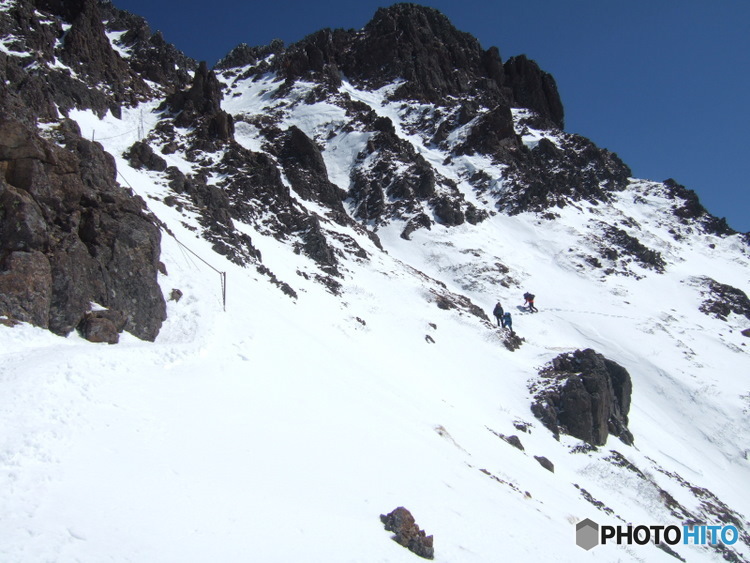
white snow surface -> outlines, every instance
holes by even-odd
[[[381,252],[365,237],[350,231],[371,259],[345,261],[340,297],[295,272],[317,270],[314,263],[249,225],[236,224],[262,252],[264,264],[299,293],[295,301],[253,270],[229,263],[187,227],[198,223],[161,202],[167,191],[163,176],[130,168],[121,153],[157,122],[153,103],[100,120],[89,112],[70,112],[86,136],[93,134],[116,157],[121,183],[130,185],[183,243],[227,275],[228,301],[223,311],[219,277],[164,233],[161,259],[168,273],[158,280],[166,297],[177,287],[185,297],[168,303],[168,318],[154,344],[124,334],[119,345],[91,344],[72,333],[67,339],[28,325],[0,328],[0,561],[304,562],[414,562],[417,557],[391,540],[378,516],[405,505],[434,541],[436,562],[539,561],[675,561],[656,546],[605,546],[587,552],[574,545],[575,523],[588,517],[602,524],[682,525],[666,510],[659,488],[700,514],[700,501],[665,470],[713,493],[747,521],[750,514],[750,367],[744,317],[722,321],[699,313],[700,293],[690,280],[702,274],[746,290],[750,282],[747,256],[735,239],[688,234],[679,243],[668,233],[656,184],[637,180],[610,207],[568,206],[553,223],[531,214],[495,215],[480,224],[415,231],[410,242],[400,238],[401,224],[377,232],[387,252]],[[629,427],[636,439],[632,448],[612,437],[598,452],[570,453],[580,441],[563,435],[559,442],[531,415],[529,386],[539,368],[561,353],[589,347],[626,367],[634,383]],[[575,259],[594,220],[617,220],[620,213],[638,219],[641,238],[669,258],[664,275],[631,266],[638,276],[604,276]],[[369,134],[336,132],[344,111],[332,104],[301,104],[285,109],[282,128],[295,125],[314,138],[336,133],[324,154],[331,179],[346,190],[349,168]],[[516,352],[506,350],[496,329],[466,313],[436,307],[434,279],[489,311],[498,299],[514,314],[514,327],[526,343]],[[237,84],[225,101],[227,112],[248,116],[270,109],[272,76],[265,80]],[[347,93],[394,120],[398,134],[409,139],[434,164],[444,160],[421,141],[403,132],[397,107],[383,103],[383,93],[360,92],[345,83]],[[674,549],[689,561],[721,561],[718,553],[703,547],[677,545]],[[261,142],[256,126],[244,122],[237,127],[239,142],[256,151]],[[646,474],[648,481],[604,459],[617,450]],[[495,283],[496,261],[506,265],[517,283],[506,288]],[[538,315],[518,312],[525,289],[537,294]],[[440,173],[460,181],[462,167],[487,165],[465,161],[441,166]],[[194,167],[175,153],[163,158],[187,173]],[[510,446],[494,434],[518,435],[526,451]],[[607,515],[585,499],[578,486],[615,513]],[[533,458],[544,455],[555,464],[551,474]],[[733,548],[748,560],[750,550],[739,541]],[[541,137],[529,131],[528,144]]]

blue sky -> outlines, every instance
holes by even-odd
[[[433,0],[418,2],[441,10],[457,28],[475,35],[484,47],[498,46],[503,60],[524,53],[556,78],[566,113],[566,130],[586,137],[618,154],[631,168],[635,177],[657,180],[672,178],[696,192],[710,212],[726,219],[737,230],[750,232],[750,179],[747,169],[750,127],[750,5],[746,0],[631,0],[626,2],[610,0]],[[298,0],[236,1],[229,0],[195,1],[114,0],[114,5],[145,17],[153,30],[161,30],[165,38],[193,58],[213,64],[237,44],[263,45],[278,37],[288,44],[324,27],[362,28],[378,8],[393,2],[366,0],[325,0],[311,3]]]

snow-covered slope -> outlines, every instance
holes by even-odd
[[[97,139],[116,160],[119,182],[142,197],[163,226],[160,285],[166,299],[177,288],[183,297],[168,302],[167,319],[153,344],[124,333],[118,345],[93,344],[74,334],[64,338],[26,324],[0,328],[0,559],[4,561],[414,561],[416,556],[388,538],[378,516],[405,505],[434,540],[436,561],[673,561],[675,555],[654,545],[599,546],[588,553],[575,544],[575,524],[585,518],[612,525],[736,525],[742,537],[732,546],[675,545],[672,550],[686,561],[750,560],[750,360],[746,318],[733,312],[723,320],[700,310],[711,290],[706,278],[741,289],[750,286],[748,245],[740,235],[715,235],[673,214],[684,201],[666,184],[634,179],[604,202],[581,199],[544,212],[503,213],[507,167],[486,155],[454,152],[471,132],[472,121],[453,129],[442,143],[434,143],[435,122],[444,108],[389,99],[399,83],[372,90],[347,80],[321,97],[314,82],[296,81],[279,95],[283,81],[275,73],[254,74],[246,67],[218,74],[225,88],[222,109],[234,117],[234,137],[241,147],[280,162],[273,135],[296,127],[320,146],[329,181],[348,192],[355,174],[378,174],[380,153],[370,151],[376,132],[352,113],[389,119],[395,136],[435,171],[437,194],[484,212],[483,220],[446,226],[430,201],[417,199],[406,211],[391,197],[392,214],[359,221],[357,197],[344,200],[345,221],[323,203],[301,197],[281,173],[293,209],[317,220],[336,260],[336,274],[301,249],[300,234],[279,234],[275,212],[254,202],[256,213],[232,218],[232,228],[250,237],[262,259],[242,261],[216,251],[200,206],[170,189],[168,173],[135,168],[126,154],[134,142],[147,139],[169,166],[189,177],[207,169],[206,184],[224,189],[231,178],[205,163],[220,163],[229,150],[199,151],[181,146],[192,131],[175,127],[176,150],[164,150],[163,125],[172,118],[157,99],[121,109],[120,117],[75,108],[68,113],[86,138]],[[530,411],[539,370],[560,354],[590,348],[628,369],[634,386],[628,424],[636,442],[631,447],[612,437],[598,449],[563,433],[557,440]],[[525,146],[569,146],[574,140],[558,129],[529,126],[529,109],[513,109],[516,131]],[[503,344],[507,334],[487,318],[498,299],[514,316],[513,328],[525,342],[513,352]],[[524,291],[536,293],[539,315],[521,311]],[[404,230],[420,212],[432,219],[428,228]],[[410,174],[409,164],[394,159],[388,173]],[[535,455],[553,462],[554,473],[543,468]],[[523,451],[500,437],[518,436]]]
[[[386,253],[358,237],[371,259],[347,261],[340,297],[294,273],[315,265],[246,225],[268,266],[297,290],[294,301],[252,271],[225,261],[186,227],[191,219],[162,204],[164,190],[156,175],[135,171],[118,157],[118,170],[184,244],[227,274],[227,311],[222,310],[220,277],[168,237],[164,237],[162,290],[181,289],[184,298],[169,304],[168,319],[155,344],[128,338],[118,346],[94,345],[73,336],[63,339],[29,326],[2,328],[3,538],[0,544],[4,560],[303,561],[409,561],[415,556],[389,540],[377,516],[403,504],[435,539],[437,561],[473,561],[542,559],[579,560],[586,555],[573,541],[574,522],[589,516],[603,523],[616,520],[586,501],[576,484],[630,523],[675,524],[659,495],[660,487],[700,515],[700,499],[664,471],[676,473],[692,485],[708,489],[745,518],[750,509],[747,398],[750,362],[736,316],[725,322],[698,312],[699,296],[689,279],[705,272],[729,284],[746,284],[747,258],[732,237],[711,239],[716,248],[708,249],[700,234],[672,243],[659,222],[659,196],[655,185],[637,181],[608,209],[566,207],[554,222],[531,215],[495,216],[479,225],[416,231],[411,241],[400,239],[398,225],[379,231]],[[564,436],[559,443],[531,416],[528,384],[540,366],[561,352],[590,346],[629,369],[634,387],[630,419],[634,448],[612,440],[597,452],[569,453],[578,441]],[[637,217],[642,231],[671,259],[664,275],[630,266],[638,276],[604,276],[578,262],[591,221],[614,221],[623,213]],[[518,314],[513,328],[527,341],[518,352],[509,352],[491,325],[461,311],[437,308],[435,279],[451,291],[469,296],[488,311],[498,298],[514,312],[526,287],[538,294],[539,315]],[[128,112],[121,121],[75,115],[84,132],[95,127],[115,156],[132,142],[122,134],[151,112],[148,106]],[[600,560],[671,560],[655,547],[605,547],[594,553]],[[617,450],[648,475],[648,481],[607,459]],[[678,550],[688,560],[718,558],[705,548],[689,546]],[[526,449],[522,453],[494,434],[518,434]],[[311,132],[325,125],[318,120],[288,119]],[[539,466],[534,455],[546,456],[556,465],[554,474]],[[504,288],[497,261],[511,272]],[[327,154],[330,169],[345,167]],[[651,202],[632,202],[652,190]],[[746,559],[750,554],[739,542],[735,548]]]

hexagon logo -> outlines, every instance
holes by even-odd
[[[588,551],[599,544],[599,525],[590,519],[587,518],[583,520],[576,525],[576,544],[580,547]]]

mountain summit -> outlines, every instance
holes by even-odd
[[[748,344],[750,235],[736,232],[704,208],[694,192],[676,182],[638,179],[616,154],[564,129],[564,109],[553,78],[523,54],[504,61],[436,10],[406,3],[380,9],[362,30],[321,30],[292,45],[237,46],[213,68],[185,56],[138,16],[103,1],[1,0],[0,10],[0,291],[0,560],[290,561],[409,561],[418,555],[444,561],[576,560],[590,547],[605,561],[750,561]],[[577,527],[626,526],[718,533],[720,541],[576,544]]]

